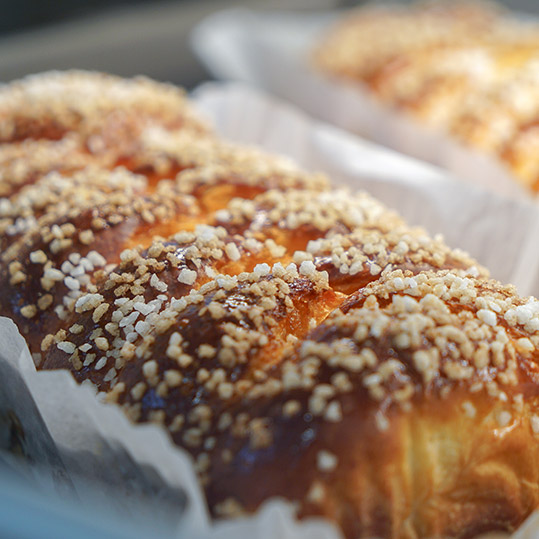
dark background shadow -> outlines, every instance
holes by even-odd
[[[124,76],[144,74],[159,80],[166,80],[191,88],[211,77],[194,56],[189,47],[188,38],[191,29],[206,16],[215,11],[235,6],[242,6],[258,10],[301,10],[310,11],[355,5],[363,2],[342,0],[136,0],[0,0],[0,81],[7,81],[44,70],[77,68],[101,70]],[[539,14],[539,2],[535,0],[505,0],[505,4],[511,8]]]

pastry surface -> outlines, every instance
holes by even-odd
[[[0,314],[13,319],[26,339],[39,369],[69,369],[77,381],[94,384],[107,400],[121,406],[132,421],[161,423],[176,443],[191,454],[214,517],[229,517],[251,512],[275,495],[295,502],[300,516],[323,515],[335,522],[347,537],[470,537],[489,530],[514,530],[538,504],[539,436],[538,382],[539,302],[517,296],[514,289],[488,279],[488,272],[464,253],[412,226],[367,194],[334,189],[323,176],[302,171],[286,159],[222,141],[200,122],[181,93],[160,84],[77,72],[44,75],[3,88],[0,101],[7,127],[0,150],[6,154],[0,204]],[[102,100],[110,91],[111,99],[74,117],[61,110],[62,76],[65,80],[66,108],[73,98],[70,92],[103,82]],[[125,125],[134,125],[94,152],[86,142],[90,133],[108,141],[107,123],[116,113],[118,93],[122,103],[137,103],[119,112]],[[44,101],[29,107],[20,105],[31,92]],[[54,99],[35,87],[54,85]]]

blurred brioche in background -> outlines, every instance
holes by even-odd
[[[383,102],[409,113],[424,123],[449,133],[463,144],[493,155],[507,166],[518,180],[533,193],[539,192],[539,89],[539,23],[535,19],[515,15],[494,4],[479,2],[424,2],[410,5],[373,5],[350,13],[329,31],[315,50],[315,62],[319,69],[338,79],[361,83]]]

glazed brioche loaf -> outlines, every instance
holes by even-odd
[[[539,114],[539,25],[523,18],[511,17],[494,5],[482,3],[442,2],[426,2],[406,7],[394,6],[363,8],[350,15],[331,30],[318,46],[315,53],[315,62],[319,69],[339,79],[362,83],[383,102],[406,111],[428,124],[446,131],[463,143],[493,155],[508,167],[519,181],[533,192],[539,191],[539,139],[537,129]]]
[[[155,422],[167,429],[175,443],[191,454],[214,517],[248,514],[275,495],[296,503],[300,516],[323,515],[335,522],[347,537],[470,537],[483,531],[516,528],[538,504],[538,386],[539,304],[488,278],[486,271],[467,255],[409,225],[369,195],[330,189],[324,177],[303,172],[286,159],[223,142],[197,119],[178,90],[144,80],[126,81],[94,73],[46,74],[3,88],[0,104],[6,128],[3,146],[0,219],[0,313],[13,319],[26,339],[39,369],[69,369],[77,381],[92,384],[136,422]],[[72,117],[74,93],[86,90],[84,106]]]

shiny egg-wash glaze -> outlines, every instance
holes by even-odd
[[[538,304],[487,278],[487,272],[465,254],[407,224],[369,195],[330,189],[324,177],[304,173],[285,159],[221,141],[199,122],[178,90],[144,80],[127,81],[92,73],[46,74],[3,88],[0,101],[4,124],[0,212],[1,272],[0,314],[12,317],[26,338],[39,369],[68,368],[79,382],[90,381],[134,421],[160,423],[192,456],[211,511],[218,518],[250,513],[271,496],[283,496],[297,503],[299,516],[322,515],[336,522],[347,536],[417,537],[430,536],[471,537],[486,530],[515,529],[537,505],[539,417],[537,407]],[[73,157],[64,161],[47,157],[52,146]],[[86,96],[84,109],[69,107],[81,91]]]

